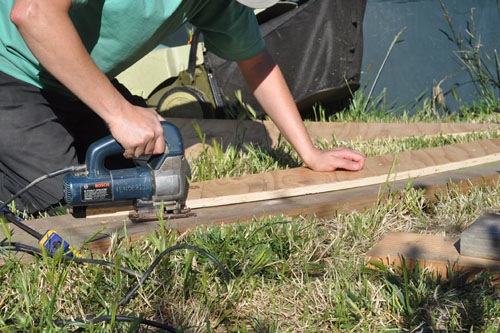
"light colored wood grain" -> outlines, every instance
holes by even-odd
[[[191,186],[186,204],[191,208],[209,207],[298,196],[343,190],[350,188],[360,187],[429,175],[487,163],[500,162],[500,139],[481,141],[400,153],[368,158],[364,169],[358,172],[339,171],[329,173],[315,172],[305,168],[299,168],[253,175],[195,183]]]
[[[279,186],[285,186],[285,192],[301,186],[313,187],[317,184],[325,187],[328,181],[339,182],[350,182],[358,185],[320,193],[276,198],[244,203],[238,201],[231,205],[194,208],[195,217],[167,221],[166,227],[170,229],[183,230],[194,228],[203,225],[209,225],[248,221],[255,217],[275,214],[300,215],[330,216],[338,211],[348,211],[371,206],[385,195],[383,191],[394,191],[404,189],[408,184],[408,179],[392,180],[386,186],[385,180],[379,184],[367,185],[363,179],[372,176],[375,171],[387,178],[387,170],[391,170],[395,156],[381,156],[368,159],[369,168],[361,172],[314,173],[304,168],[287,170],[283,179],[277,182],[273,176],[268,182],[261,183],[261,179],[266,179],[266,174],[217,181],[222,188],[216,189],[209,195],[219,195],[219,190],[226,196],[234,191],[236,195],[240,195],[242,186],[250,179],[250,183],[257,179],[257,184],[244,186],[257,191],[269,190],[273,193],[281,190]],[[430,168],[427,173],[440,170],[440,163],[449,164],[451,160],[460,167],[450,171],[428,174],[422,174],[411,182],[413,187],[427,189],[432,197],[432,191],[440,187],[446,189],[450,181],[461,181],[461,186],[465,189],[472,184],[486,181],[490,184],[498,184],[500,165],[497,161],[474,166],[473,159],[491,155],[497,155],[499,142],[495,139],[482,142],[426,149],[409,154],[398,154],[398,165],[409,165],[411,170],[422,168]],[[27,224],[42,233],[49,229],[54,229],[71,244],[76,247],[87,246],[93,251],[106,251],[112,242],[111,235],[117,233],[119,237],[139,238],[159,228],[158,221],[142,223],[132,223],[126,211],[112,215],[79,219],[71,216],[60,216],[26,221]],[[36,245],[33,239],[24,232],[12,227],[15,231],[14,240]],[[209,188],[212,182],[199,183],[200,188]],[[422,158],[417,160],[415,153]],[[0,232],[1,239],[5,236]],[[226,186],[228,180],[231,186]]]
[[[256,217],[262,217],[279,214],[290,216],[315,216],[321,218],[327,218],[341,212],[361,211],[371,207],[376,203],[383,203],[390,192],[394,194],[408,187],[408,183],[405,179],[387,185],[376,185],[311,195],[270,200],[258,202],[244,203],[221,207],[208,207],[192,210],[196,215],[188,218],[171,220],[166,221],[166,228],[181,232],[199,227],[235,223],[243,223],[251,220]],[[43,233],[48,229],[54,229],[71,244],[78,249],[84,248],[93,253],[101,253],[109,250],[114,241],[127,237],[133,241],[151,233],[161,228],[157,220],[143,223],[133,223],[128,216],[129,207],[124,210],[117,213],[85,218],[75,218],[70,215],[52,217],[26,221],[26,223],[39,232]],[[499,167],[497,163],[488,164],[421,177],[411,182],[413,188],[423,189],[425,197],[431,200],[435,199],[441,191],[447,191],[452,183],[454,188],[466,193],[471,186],[498,186],[500,179]],[[31,245],[38,246],[32,237],[13,226],[15,232],[13,240]],[[0,229],[1,238],[5,237]]]
[[[418,264],[420,268],[426,268],[438,275],[445,278],[449,278],[448,273],[448,269],[454,272],[462,272],[477,273],[487,271],[500,271],[500,261],[460,255],[457,246],[458,238],[448,238],[437,235],[398,232],[386,234],[366,255],[367,262],[373,261],[380,263],[386,266],[401,268],[403,264],[407,267],[412,268]]]

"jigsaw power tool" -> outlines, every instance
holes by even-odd
[[[178,128],[169,122],[163,121],[162,125],[167,148],[165,153],[151,156],[145,164],[123,169],[108,169],[105,165],[106,159],[111,156],[123,153],[124,148],[110,135],[92,144],[86,154],[85,171],[66,175],[64,179],[64,198],[68,205],[74,208],[78,207],[97,206],[103,207],[130,204],[134,205],[135,210],[131,215],[132,220],[138,222],[156,218],[160,208],[164,208],[162,213],[168,217],[182,217],[190,215],[189,210],[185,207],[188,191],[189,166],[184,156],[184,150],[181,136]]]

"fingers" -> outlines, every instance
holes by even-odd
[[[362,169],[365,162],[361,161],[355,161],[348,159],[339,159],[336,163],[336,169],[342,169],[350,171],[358,171]]]
[[[361,152],[346,148],[335,148],[328,150],[316,150],[315,154],[311,155],[308,163],[305,164],[314,171],[329,172],[341,169],[351,171],[358,171],[363,169],[366,157]]]
[[[151,153],[152,154],[161,154],[165,152],[166,150],[166,144],[164,136],[163,137],[163,133],[162,136],[157,138],[157,139],[155,142],[153,150]]]
[[[130,149],[126,149],[123,154],[124,157],[129,159],[134,157],[135,149],[136,148],[132,148]]]
[[[352,171],[356,171],[360,170],[364,167],[364,163],[366,159],[365,155],[357,151],[346,148],[341,148],[335,152],[341,153],[335,156],[340,159],[338,168],[341,168]]]
[[[166,149],[166,145],[163,133],[160,135],[156,136],[151,140],[148,141],[143,145],[127,148],[124,151],[123,156],[126,158],[138,158],[145,155],[149,155],[160,154],[164,153]]]

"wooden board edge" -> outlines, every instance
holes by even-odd
[[[235,205],[228,210],[217,207],[203,208],[196,211],[197,216],[186,219],[180,219],[168,221],[165,227],[170,230],[180,232],[185,232],[201,227],[206,227],[236,223],[245,223],[253,219],[282,214],[286,216],[314,216],[320,218],[327,218],[341,212],[362,211],[371,207],[376,203],[380,204],[386,201],[389,194],[394,195],[408,187],[408,181],[403,180],[392,184],[387,188],[377,185],[356,189],[352,189],[335,193],[327,193],[312,195],[305,197],[294,197],[286,199],[271,200],[264,203],[248,203]],[[108,251],[113,243],[127,237],[132,241],[143,238],[149,234],[157,231],[160,227],[158,221],[143,223],[133,223],[128,219],[127,214],[76,219],[70,216],[59,216],[35,220],[26,222],[41,233],[48,228],[57,230],[63,237],[68,237],[68,242],[78,248],[83,246],[92,253],[102,253]],[[432,175],[411,183],[412,187],[424,190],[425,197],[435,201],[439,192],[449,190],[451,184],[465,194],[471,186],[497,186],[500,182],[500,175],[495,164],[461,170],[452,174]],[[37,246],[33,238],[19,230],[15,230],[15,241],[19,241],[30,245]],[[92,233],[100,233],[102,237],[89,243],[85,243]]]
[[[351,188],[367,186],[378,184],[389,183],[405,179],[409,179],[423,177],[433,174],[451,171],[466,167],[471,167],[483,164],[500,161],[500,153],[483,156],[483,157],[467,159],[462,161],[443,164],[439,164],[411,170],[397,171],[393,173],[389,173],[357,179],[305,186],[293,188],[286,188],[264,191],[239,194],[231,194],[214,197],[194,199],[188,200],[187,204],[190,208],[194,209],[206,207],[223,206],[237,203],[241,203],[261,201],[314,194],[343,190]]]
[[[470,278],[480,273],[491,273],[495,274],[495,281],[500,275],[500,261],[461,255],[457,248],[458,238],[447,238],[443,236],[428,234],[419,234],[408,232],[390,232],[385,235],[375,246],[366,253],[365,257],[367,266],[373,268],[377,268],[378,264],[400,270],[404,267],[410,269],[414,269],[418,266],[421,269],[427,269],[436,277],[447,279],[451,278],[450,274],[465,273],[470,274]]]

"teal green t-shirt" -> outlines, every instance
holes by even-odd
[[[260,52],[265,46],[253,11],[233,0],[74,0],[69,14],[84,44],[95,63],[109,78],[113,78],[159,45],[163,39],[176,31],[184,24],[189,22],[201,30],[207,49],[225,59],[237,61],[249,58]],[[15,0],[1,0],[0,5],[0,71],[41,88],[62,92],[66,90],[48,74],[29,50],[17,29],[10,21],[9,14]]]

